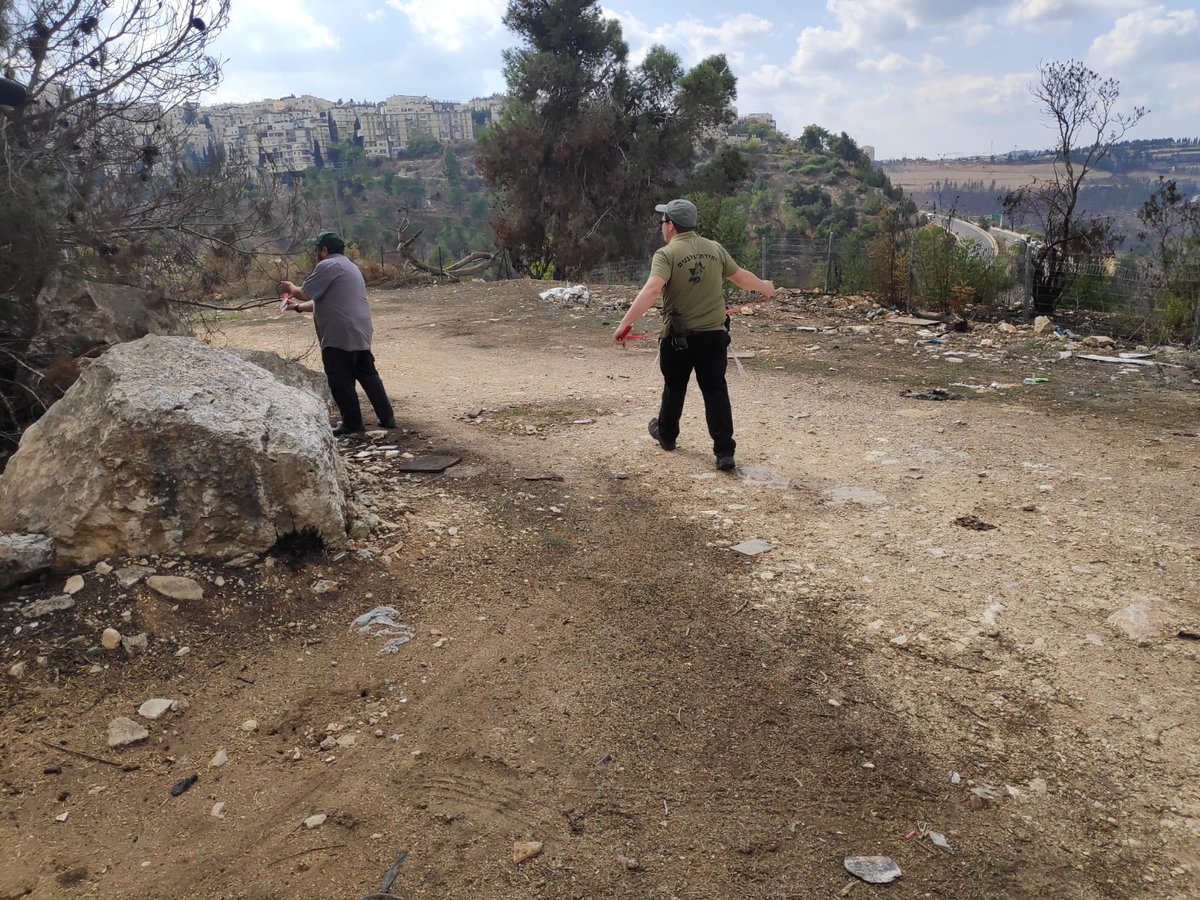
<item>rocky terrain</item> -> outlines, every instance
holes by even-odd
[[[1200,378],[1194,353],[1117,345],[1072,323],[980,323],[962,333],[856,301],[786,294],[736,315],[730,379],[739,445],[736,472],[715,471],[698,395],[689,397],[678,451],[664,454],[645,432],[660,390],[653,340],[615,349],[609,335],[636,288],[595,287],[587,300],[541,300],[545,284],[507,281],[376,292],[376,355],[402,428],[339,443],[364,520],[344,550],[299,540],[231,563],[163,557],[118,558],[6,591],[2,602],[0,897],[366,898],[382,891],[397,897],[955,897],[1171,898],[1200,896],[1200,722],[1197,718],[1200,532],[1193,507],[1200,476]],[[309,319],[261,312],[224,322],[218,339],[237,347],[275,350],[319,368]],[[846,870],[846,858],[884,855],[903,872],[889,887],[870,885]]]

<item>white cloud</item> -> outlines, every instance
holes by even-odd
[[[434,42],[441,49],[452,52],[458,52],[479,36],[490,36],[503,28],[502,19],[506,5],[504,0],[457,0],[451,10],[443,0],[388,0],[388,5],[406,15],[418,33]]]
[[[338,35],[306,9],[305,0],[239,0],[235,16],[231,16],[229,25],[219,38],[221,44],[239,48],[239,52],[255,54],[277,54],[281,48],[303,52],[339,50],[341,45]]]
[[[371,24],[377,24],[381,22],[386,18],[387,14],[386,10],[379,9],[367,12],[364,16],[365,21]]]
[[[1005,17],[1011,25],[1036,27],[1076,25],[1080,22],[1090,20],[1136,8],[1140,5],[1136,0],[1015,0]]]
[[[715,54],[724,54],[731,62],[744,60],[745,52],[775,33],[777,26],[769,20],[747,13],[738,14],[712,25],[693,19],[679,20],[651,29],[633,15],[602,8],[603,15],[616,21],[620,25],[623,37],[629,46],[631,59],[636,62],[642,59],[651,46],[661,45],[678,54],[686,67]]]
[[[1156,67],[1173,62],[1196,61],[1200,47],[1200,17],[1195,10],[1169,10],[1160,5],[1136,11],[1117,20],[1110,31],[1094,40],[1088,55],[1099,66],[1106,69],[1127,69],[1131,66],[1143,63],[1153,63]]]

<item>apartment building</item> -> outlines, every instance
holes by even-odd
[[[359,143],[368,157],[395,158],[420,134],[447,143],[475,140],[473,112],[484,109],[494,118],[503,106],[503,95],[475,99],[466,104],[436,101],[424,96],[396,95],[379,102],[333,102],[309,95],[236,104],[223,104],[207,107],[192,105],[178,110],[177,129],[184,134],[188,148],[201,156],[211,148],[220,148],[230,159],[241,158],[260,166],[270,165],[288,171],[300,171],[328,158],[329,145],[334,141]]]

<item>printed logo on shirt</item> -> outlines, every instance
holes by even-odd
[[[699,284],[702,280],[704,273],[704,263],[698,260],[689,270],[690,274],[689,283],[694,284]]]

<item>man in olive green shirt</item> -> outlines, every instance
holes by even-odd
[[[662,296],[665,324],[660,339],[660,369],[665,380],[658,416],[649,420],[649,432],[664,450],[675,450],[688,381],[693,371],[704,399],[706,418],[718,470],[735,469],[732,411],[726,382],[727,352],[730,342],[722,289],[725,280],[768,297],[776,292],[773,284],[740,267],[719,243],[702,237],[694,231],[698,221],[697,207],[687,200],[677,199],[654,207],[661,216],[660,226],[665,246],[655,252],[649,277],[614,334],[614,341],[624,346],[632,325]]]

